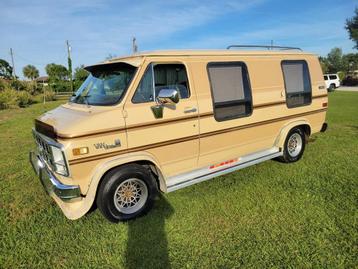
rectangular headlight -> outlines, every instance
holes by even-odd
[[[50,145],[52,153],[53,168],[57,173],[62,175],[64,176],[68,176],[68,172],[64,154],[62,150],[56,146]]]

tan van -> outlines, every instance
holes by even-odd
[[[113,222],[131,219],[144,214],[150,209],[158,192],[170,192],[267,160],[275,158],[287,163],[294,162],[301,158],[310,135],[326,129],[325,119],[328,102],[326,86],[317,56],[296,50],[280,49],[276,50],[246,51],[237,49],[192,51],[161,51],[139,54],[110,60],[99,64],[86,67],[90,75],[69,102],[43,115],[36,120],[33,133],[37,146],[36,151],[30,153],[30,160],[46,190],[54,199],[68,218],[77,219],[84,215],[95,203],[106,218]]]

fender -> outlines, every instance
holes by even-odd
[[[156,167],[151,167],[157,173],[159,180],[159,187],[162,192],[167,192],[167,187],[165,181],[165,175],[163,175],[162,170],[158,162],[154,156],[146,152],[135,152],[116,156],[97,165],[91,177],[89,184],[89,188],[87,192],[85,197],[78,201],[71,203],[66,203],[55,197],[54,198],[56,202],[60,207],[67,218],[74,220],[79,218],[86,214],[91,208],[93,204],[96,197],[97,189],[100,181],[105,173],[111,169],[119,166],[124,164],[139,161],[147,161],[152,163]]]
[[[282,149],[288,133],[291,129],[297,126],[304,125],[308,125],[312,131],[312,128],[310,124],[307,120],[308,119],[301,119],[299,120],[295,120],[287,123],[281,128],[280,132],[275,141],[274,145]]]

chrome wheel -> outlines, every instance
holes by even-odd
[[[299,155],[302,149],[302,137],[297,133],[293,133],[289,138],[287,145],[287,148],[288,152],[291,157],[295,157]]]
[[[117,188],[114,194],[114,204],[118,211],[125,214],[131,214],[141,209],[145,204],[148,197],[148,189],[146,185],[142,180],[135,178],[131,178],[122,182]]]

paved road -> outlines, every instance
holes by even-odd
[[[338,91],[349,91],[358,92],[358,86],[342,86],[336,89]]]

